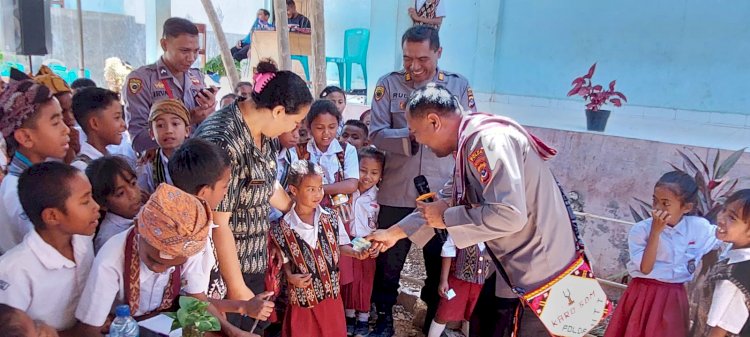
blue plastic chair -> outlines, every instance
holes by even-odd
[[[4,77],[9,77],[10,75],[10,68],[15,68],[25,73],[26,72],[25,67],[23,64],[15,62],[6,62],[1,64],[0,65],[0,75]]]
[[[68,76],[68,70],[66,66],[59,64],[53,63],[48,65],[49,68],[56,74],[65,80]]]
[[[309,66],[309,60],[308,56],[304,55],[291,55],[291,60],[293,61],[295,60],[300,62],[303,68],[306,78],[307,81],[310,81]]]
[[[339,83],[339,87],[344,88],[344,59],[339,57],[326,57],[326,64],[330,63],[334,63],[337,65],[338,71]]]
[[[327,58],[327,62],[336,62],[341,70],[341,63],[345,68],[346,80],[345,91],[352,91],[351,82],[352,64],[358,64],[361,66],[365,83],[365,91],[367,88],[367,78],[368,80],[366,63],[369,44],[370,32],[368,29],[360,28],[346,30],[344,38],[344,49],[343,58]]]

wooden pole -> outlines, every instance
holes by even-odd
[[[274,0],[275,26],[278,33],[278,48],[280,61],[278,65],[280,70],[287,70],[291,71],[292,66],[291,63],[291,57],[289,43],[289,34],[286,0]]]
[[[234,60],[230,52],[230,49],[217,14],[211,0],[201,0],[202,3],[210,23],[214,31],[219,46],[221,58],[232,88],[236,87],[240,80],[239,74],[234,62]]]
[[[78,24],[79,56],[79,78],[85,78],[85,58],[84,49],[83,26],[83,18],[81,4],[81,0],[77,0],[77,14]]]
[[[325,88],[327,83],[326,78],[325,41],[324,0],[312,0],[311,3],[312,49],[312,68],[313,92],[316,96]]]

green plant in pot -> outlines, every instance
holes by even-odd
[[[206,332],[213,331],[219,331],[221,327],[218,319],[209,313],[207,310],[209,303],[187,296],[180,296],[179,301],[180,309],[176,312],[164,313],[169,317],[173,319],[171,330],[179,328],[183,328],[182,336],[187,337],[202,337]]]
[[[622,103],[627,101],[626,97],[621,92],[615,91],[615,86],[616,82],[614,79],[609,85],[608,90],[604,90],[603,85],[593,85],[591,78],[594,74],[596,67],[596,62],[590,68],[587,74],[573,80],[572,84],[573,88],[567,94],[568,97],[576,95],[583,97],[586,104],[587,130],[601,132],[605,130],[606,124],[610,114],[610,110],[600,110],[603,105],[610,103],[617,107],[622,106]]]

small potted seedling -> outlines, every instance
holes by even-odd
[[[603,85],[593,85],[591,79],[594,74],[596,67],[596,62],[590,68],[587,74],[573,80],[572,84],[573,88],[567,94],[568,97],[576,95],[583,97],[586,104],[587,130],[600,132],[604,131],[610,114],[610,110],[601,110],[601,107],[607,103],[610,103],[616,107],[620,107],[623,102],[627,102],[626,97],[621,92],[615,91],[615,80],[611,81],[607,90],[604,90]]]
[[[187,296],[180,296],[179,301],[180,309],[176,312],[164,313],[169,317],[173,319],[171,330],[182,328],[182,336],[187,337],[202,337],[206,332],[213,331],[219,331],[221,327],[217,318],[210,314],[207,310],[209,303]]]

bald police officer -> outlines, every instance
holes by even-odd
[[[156,102],[169,98],[181,100],[191,113],[191,123],[194,129],[216,108],[215,87],[206,88],[204,82],[204,76],[198,68],[190,68],[197,58],[199,47],[197,27],[187,19],[179,18],[171,18],[165,21],[163,28],[163,37],[160,41],[164,54],[156,63],[141,67],[130,73],[126,80],[124,89],[125,113],[128,124],[128,130],[132,138],[133,147],[136,152],[141,153],[158,146],[149,134],[149,128],[148,119],[151,106]]]
[[[391,73],[382,77],[376,86],[372,107],[370,137],[377,148],[386,151],[387,156],[378,198],[381,209],[378,220],[379,229],[388,228],[415,210],[417,193],[413,180],[417,175],[425,175],[432,191],[437,191],[452,177],[454,162],[451,158],[439,158],[432,152],[416,143],[410,135],[405,116],[405,110],[408,98],[411,92],[429,82],[435,82],[449,89],[459,100],[464,107],[476,112],[474,97],[468,82],[463,76],[438,69],[437,62],[442,52],[437,29],[426,26],[416,26],[407,30],[402,37],[403,70]],[[378,257],[373,296],[378,312],[378,320],[373,336],[393,336],[392,309],[397,299],[400,274],[411,244],[409,240],[401,240],[397,245]],[[429,306],[423,330],[426,335],[437,308],[439,298],[438,291],[441,263],[440,253],[442,242],[436,237],[423,250],[427,275],[421,297]]]

